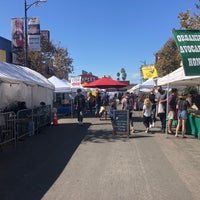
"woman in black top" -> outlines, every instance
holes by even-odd
[[[149,126],[154,127],[155,126],[156,118],[156,108],[155,93],[154,94],[155,89],[153,88],[151,88],[149,96],[149,99],[152,105],[151,110],[151,120],[152,124]]]
[[[187,101],[187,94],[182,94],[179,98],[177,103],[178,115],[178,123],[176,128],[176,132],[175,136],[178,137],[178,132],[180,128],[181,125],[182,129],[181,127],[182,136],[184,138],[185,138],[184,133],[185,135],[185,127],[188,115],[187,113],[187,109],[191,106],[190,105],[189,101]]]

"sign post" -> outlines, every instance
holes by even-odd
[[[129,137],[130,133],[130,128],[129,115],[129,111],[125,110],[115,110],[114,113],[114,134],[121,133],[127,134],[127,137]]]
[[[186,77],[187,76],[195,76],[200,75],[200,31],[198,30],[175,30],[175,28],[172,32],[176,43],[179,49],[181,56]]]

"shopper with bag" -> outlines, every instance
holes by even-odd
[[[157,114],[158,112],[158,117],[160,118],[161,124],[161,131],[164,133],[166,129],[166,108],[167,100],[167,96],[166,92],[162,89],[162,86],[158,86],[157,88],[157,92],[156,95],[155,100],[158,104],[158,109]]]

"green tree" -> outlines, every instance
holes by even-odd
[[[121,71],[122,80],[126,80],[127,75],[126,72],[125,68],[121,68],[121,69],[120,73]]]
[[[53,44],[50,40],[50,42],[45,40],[45,39],[46,38],[41,36],[41,51],[37,52],[30,52],[28,53],[28,57],[29,67],[34,70],[40,73],[46,77],[51,77],[49,76],[55,75],[59,77],[59,78],[63,78],[68,79],[68,74],[73,72],[73,68],[72,63],[73,63],[73,59],[69,57],[68,49],[61,47],[60,44],[58,45]],[[23,65],[24,62],[24,55],[22,52],[19,56],[20,59]]]
[[[120,72],[119,72],[115,75],[117,75],[117,80],[120,80],[120,75],[122,79],[122,80],[126,80],[127,74],[125,68],[121,68]]]
[[[173,38],[172,38],[168,40],[161,50],[158,51],[155,56],[156,56],[156,59],[155,66],[157,70],[159,78],[175,70],[180,67],[181,59],[179,51],[177,46]]]
[[[158,74],[160,77],[165,75],[175,70],[180,67],[181,58],[180,55],[178,48],[175,43],[174,39],[172,38],[166,42],[166,43],[163,48],[156,53],[155,56],[156,57],[155,66],[158,72]],[[200,27],[200,16],[197,14],[195,12],[193,16],[192,16],[189,9],[185,12],[183,12],[178,15],[178,17],[180,20],[180,25],[182,29],[199,29]],[[200,9],[200,5],[199,4],[195,4],[195,5],[198,10]],[[200,2],[200,0],[197,1]]]
[[[189,9],[185,12],[180,13],[178,17],[180,20],[180,24],[182,29],[199,29],[200,27],[200,16],[197,14],[195,12],[193,16],[192,16],[190,11]],[[195,4],[197,10],[199,10],[200,8],[200,4]],[[199,3],[200,1],[200,0],[198,1]]]
[[[117,80],[120,80],[120,72],[119,72],[115,75],[117,75]]]
[[[72,62],[74,61],[69,57],[68,52],[68,50],[66,48],[60,47],[60,45],[56,47],[55,50],[53,57],[53,65],[50,66],[50,70],[57,76],[61,78],[64,78],[68,80],[68,74],[71,73],[72,73],[73,69]]]

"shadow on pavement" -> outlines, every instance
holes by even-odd
[[[148,134],[149,135],[139,134],[141,133],[131,134],[128,139],[127,134],[120,133],[113,135],[111,131],[107,131],[104,130],[100,131],[96,131],[92,132],[92,131],[88,133],[84,140],[84,142],[90,142],[99,143],[110,142],[114,142],[119,140],[124,141],[128,141],[129,139],[133,139],[146,138],[153,137],[152,135]]]
[[[5,148],[0,154],[0,200],[13,200],[17,199],[22,200],[40,200],[60,175],[79,145],[82,141],[87,131],[91,124],[90,123],[86,123],[81,127],[76,124],[70,123],[72,124],[60,124],[57,126],[53,126],[45,127],[40,134],[30,137],[26,137],[23,142],[18,142],[16,148]]]

